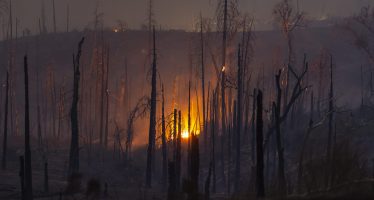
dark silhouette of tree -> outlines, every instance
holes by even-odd
[[[9,73],[7,70],[6,81],[6,92],[5,96],[4,121],[4,131],[3,146],[2,163],[2,169],[5,170],[7,165],[7,147],[8,125],[8,110],[9,92]]]
[[[198,199],[198,186],[199,178],[200,162],[199,143],[199,138],[193,132],[191,135],[191,153],[190,157],[191,157],[190,177],[190,189],[188,197],[189,200],[194,200]]]
[[[72,131],[70,148],[69,163],[69,175],[71,175],[75,173],[79,173],[79,136],[78,113],[78,108],[79,94],[80,72],[80,59],[82,51],[82,47],[84,40],[84,38],[82,38],[78,46],[78,51],[77,56],[73,55],[73,66],[74,72],[73,93],[72,104],[70,112],[71,124],[71,131]]]
[[[29,93],[28,72],[28,66],[27,57],[25,54],[24,61],[24,71],[25,101],[25,199],[28,200],[33,200],[32,177],[31,154],[30,141],[30,130],[29,109]]]
[[[263,98],[262,91],[258,89],[257,94],[257,101],[256,99],[257,105],[256,128],[256,149],[257,155],[256,176],[256,180],[257,198],[261,198],[265,197],[265,193],[264,174],[264,162],[263,141]]]
[[[25,198],[25,169],[24,160],[24,156],[20,156],[19,158],[20,162],[20,169],[19,174],[20,178],[21,192],[21,200],[24,200]]]
[[[164,185],[166,185],[167,177],[167,149],[166,132],[165,115],[165,105],[164,90],[164,86],[162,83],[162,133],[161,137],[162,141],[162,181]]]
[[[155,148],[156,126],[156,105],[157,85],[156,87],[157,81],[157,65],[156,48],[155,27],[153,27],[153,53],[152,74],[152,80],[151,99],[150,120],[149,134],[149,138],[147,152],[147,158],[146,179],[146,186],[150,188],[152,183],[152,167],[154,156]]]
[[[236,146],[235,144],[236,152],[236,157],[235,178],[235,182],[234,186],[235,188],[235,192],[239,192],[240,172],[240,167],[241,163],[240,160],[241,156],[240,154],[241,146],[241,142],[242,118],[242,97],[243,91],[242,72],[243,74],[241,59],[241,53],[240,46],[239,44],[238,55],[238,60],[237,81],[237,110],[236,129],[236,136],[235,140]]]

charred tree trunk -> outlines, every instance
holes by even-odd
[[[106,65],[107,63],[106,72],[106,81],[105,85],[106,91],[105,89],[106,99],[106,116],[105,129],[104,146],[106,150],[108,146],[108,142],[109,122],[109,82],[108,84],[109,80],[109,47],[107,50],[107,60]]]
[[[24,59],[24,74],[25,94],[25,190],[25,199],[28,200],[33,200],[32,181],[32,175],[31,158],[30,137],[30,130],[29,109],[29,93],[28,72],[28,67],[27,56],[25,56]]]
[[[284,159],[282,142],[281,133],[281,127],[280,112],[281,104],[282,92],[280,80],[281,72],[280,70],[279,72],[276,76],[277,98],[277,102],[275,106],[275,121],[276,139],[277,143],[278,163],[278,191],[282,196],[286,194],[286,184],[284,168]]]
[[[256,135],[257,163],[256,169],[257,173],[256,180],[257,198],[261,198],[265,197],[265,193],[264,174],[264,162],[263,141],[263,98],[262,91],[258,89],[257,102],[256,100],[257,104],[256,131]]]
[[[152,179],[152,167],[154,156],[155,143],[156,129],[156,100],[157,90],[156,86],[157,82],[157,65],[156,60],[157,62],[156,53],[156,42],[155,33],[155,29],[153,26],[153,54],[152,75],[152,81],[151,100],[150,121],[149,134],[149,138],[147,152],[147,158],[146,179],[146,186],[150,188],[151,187]]]
[[[19,157],[20,161],[20,169],[19,174],[20,178],[21,192],[21,199],[24,200],[25,200],[25,176],[24,172],[25,173],[24,156],[21,156]]]
[[[161,134],[162,140],[162,161],[162,181],[164,185],[166,185],[167,173],[167,149],[166,132],[165,115],[165,106],[164,91],[164,87],[162,84],[162,136]]]
[[[202,15],[200,15],[200,36],[201,54],[201,71],[202,75],[201,79],[202,93],[202,100],[203,118],[203,126],[202,128],[204,136],[204,146],[207,146],[207,140],[206,115],[205,95],[205,68],[204,49],[204,43],[203,26],[203,22]]]
[[[313,127],[313,122],[314,104],[314,99],[313,92],[311,93],[311,97],[310,114],[309,123],[306,135],[305,135],[303,143],[302,143],[300,155],[298,165],[298,179],[297,177],[298,185],[298,193],[301,193],[302,191],[302,184],[303,170],[303,166],[304,154],[308,139]]]
[[[243,91],[242,86],[243,86],[242,81],[242,73],[241,58],[240,47],[239,45],[238,55],[238,59],[237,84],[238,88],[237,93],[237,118],[236,123],[237,121],[236,130],[236,140],[235,138],[236,146],[236,159],[235,180],[235,192],[239,192],[240,172],[240,163],[241,165],[240,158],[240,150],[241,145],[240,141],[241,139],[242,119],[242,95]]]
[[[3,146],[2,163],[2,169],[5,170],[7,165],[7,145],[8,127],[8,109],[9,91],[9,73],[7,70],[6,81],[6,87],[5,102],[5,106],[4,111],[5,109],[4,120],[4,131]]]
[[[191,190],[188,197],[189,200],[194,200],[198,199],[199,193],[198,195],[199,170],[200,163],[199,146],[199,141],[198,136],[194,135],[196,134],[191,134],[191,162],[190,175],[191,179],[190,180],[191,186]]]
[[[70,113],[71,123],[71,131],[72,131],[70,148],[69,163],[69,174],[70,176],[74,174],[75,173],[79,173],[79,135],[78,114],[78,107],[79,93],[80,71],[80,59],[82,51],[82,47],[84,40],[84,38],[82,38],[78,46],[78,51],[77,56],[73,56],[74,77],[73,90],[73,96],[71,109]]]
[[[176,158],[176,185],[177,191],[180,191],[181,177],[181,111],[179,111],[178,114],[178,130],[177,141]]]
[[[225,94],[226,74],[225,70],[226,64],[226,58],[227,38],[227,31],[228,5],[227,0],[225,0],[224,5],[224,14],[223,29],[222,50],[222,67],[221,88],[221,123],[222,127],[221,132],[221,139],[222,143],[221,150],[221,171],[223,175],[225,170],[224,163],[224,148],[223,150],[224,144],[224,138],[226,134],[226,107],[225,100],[226,96]],[[224,184],[225,186],[225,176],[222,176]]]
[[[326,154],[327,162],[327,169],[329,170],[326,170],[327,173],[325,177],[326,177],[326,186],[327,188],[331,186],[331,179],[333,171],[332,170],[332,151],[333,147],[332,142],[333,130],[334,106],[334,95],[333,76],[333,62],[332,57],[331,55],[330,66],[330,82],[329,101],[329,115],[328,132],[327,151],[327,156]]]
[[[212,158],[212,167],[213,179],[212,192],[215,193],[216,191],[216,164],[215,160],[216,160],[215,156],[216,138],[217,120],[217,95],[216,91],[213,91],[213,98],[211,106],[212,106],[211,111],[212,109],[211,126],[211,132],[212,146],[212,150],[211,154]]]
[[[55,0],[52,0],[53,14],[53,23],[54,33],[58,32],[57,31],[56,22],[56,15],[55,4]]]

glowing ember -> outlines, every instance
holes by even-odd
[[[224,72],[226,68],[224,65],[222,68],[222,72]]]

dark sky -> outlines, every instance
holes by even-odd
[[[146,20],[148,0],[55,0],[57,16],[57,25],[59,30],[65,30],[66,24],[66,8],[68,3],[70,5],[71,21],[71,25],[72,29],[81,29],[92,24],[94,10],[98,1],[100,9],[104,12],[104,18],[106,26],[113,26],[117,20],[122,20],[127,22],[131,28],[139,28]],[[164,28],[183,29],[191,29],[194,19],[202,12],[204,16],[209,17],[213,16],[217,0],[154,0],[155,8],[155,16],[158,23]],[[358,11],[363,5],[374,4],[374,0],[299,0],[300,8],[306,12],[309,18],[322,18],[328,16],[348,16]],[[52,26],[52,0],[18,0],[12,0],[14,13],[20,19],[21,29],[27,27],[34,32],[38,24],[38,19],[41,15],[41,7],[43,1],[45,5],[47,18],[47,25],[51,30]],[[239,0],[241,11],[246,12],[254,16],[256,21],[258,22],[257,29],[265,29],[270,27],[272,7],[280,0]],[[267,23],[269,26],[262,25]]]

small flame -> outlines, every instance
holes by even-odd
[[[225,72],[226,67],[224,65],[222,68],[222,72]]]

